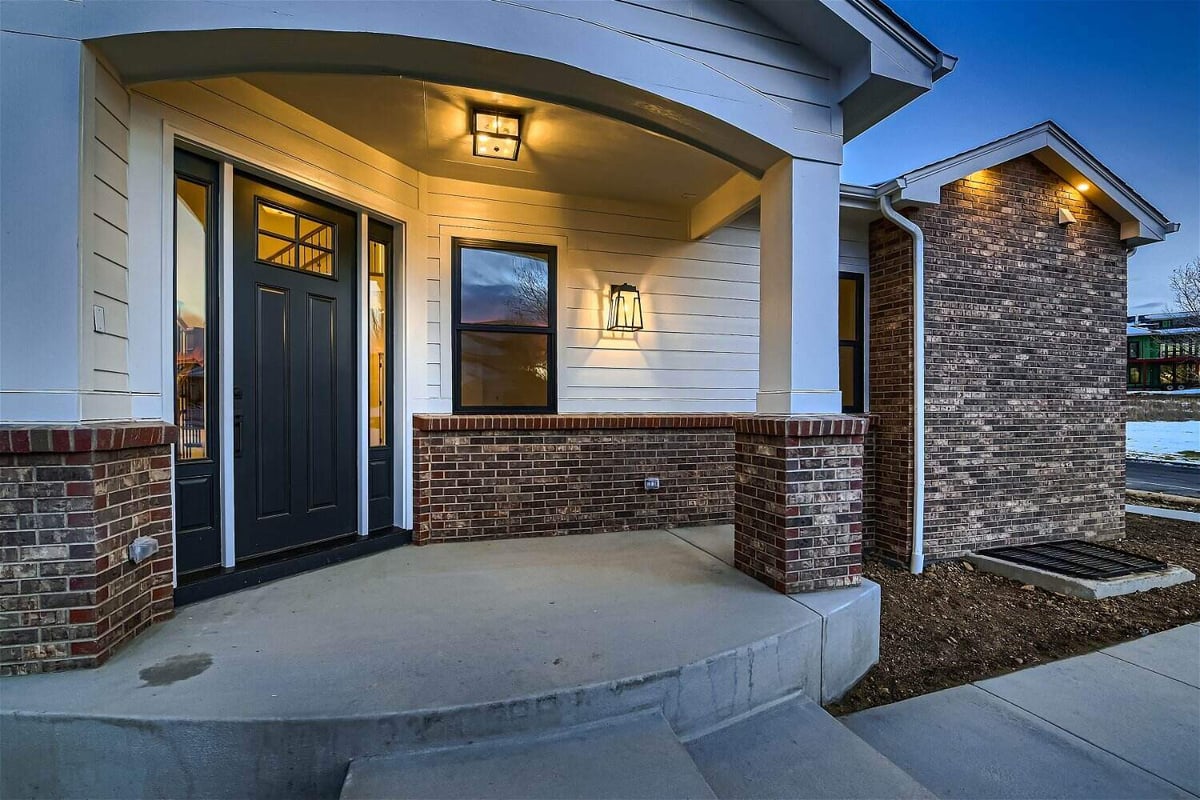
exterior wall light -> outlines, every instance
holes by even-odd
[[[636,286],[626,283],[611,286],[610,303],[607,326],[608,331],[638,331],[643,329],[643,318],[640,294]]]
[[[473,152],[475,156],[515,161],[518,157],[521,139],[521,116],[516,113],[491,109],[476,108],[471,111],[472,125],[472,132],[474,139]]]

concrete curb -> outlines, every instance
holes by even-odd
[[[1188,570],[1172,564],[1169,570],[1161,572],[1145,572],[1108,580],[1097,580],[1068,576],[975,553],[966,559],[981,570],[1060,594],[1085,599],[1101,599],[1171,586],[1195,580],[1195,575]]]
[[[1184,521],[1200,523],[1200,512],[1194,512],[1140,505],[1126,504],[1125,509],[1126,513]]]

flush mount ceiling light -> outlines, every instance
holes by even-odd
[[[637,331],[642,330],[643,326],[642,306],[639,292],[636,286],[626,283],[618,285],[612,285],[610,292],[610,303],[607,327],[608,331]]]
[[[1086,182],[1082,182],[1077,184],[1076,188],[1081,192],[1086,192],[1092,187]]]
[[[521,139],[521,116],[513,112],[491,109],[477,108],[472,110],[471,115],[473,141],[473,152],[475,156],[513,161],[517,160]]]

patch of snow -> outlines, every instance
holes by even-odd
[[[1164,421],[1128,422],[1126,427],[1127,437],[1127,457],[1149,460],[1192,463],[1200,463],[1200,419],[1187,421]]]

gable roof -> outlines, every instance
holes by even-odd
[[[950,157],[908,172],[890,181],[869,187],[842,186],[842,205],[861,207],[867,193],[875,199],[882,195],[889,195],[895,204],[938,204],[942,187],[977,171],[987,169],[1025,155],[1032,155],[1073,186],[1088,182],[1087,199],[1110,215],[1120,224],[1122,241],[1132,247],[1159,241],[1178,230],[1180,223],[1172,222],[1053,121],[1047,121]]]

